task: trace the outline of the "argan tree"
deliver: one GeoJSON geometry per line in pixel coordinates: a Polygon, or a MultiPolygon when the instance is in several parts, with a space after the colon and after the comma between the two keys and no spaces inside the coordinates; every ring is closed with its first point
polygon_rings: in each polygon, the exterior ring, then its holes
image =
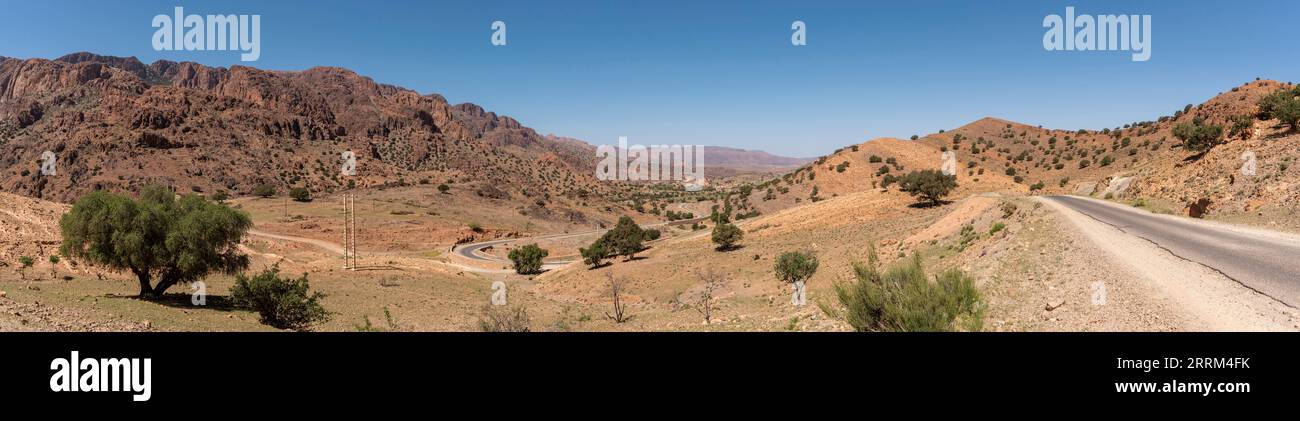
{"type": "Polygon", "coordinates": [[[61,260],[59,256],[55,255],[50,255],[48,260],[51,264],[51,278],[58,279],[57,272],[57,265],[61,260]]]}
{"type": "Polygon", "coordinates": [[[798,305],[802,304],[802,294],[804,290],[806,281],[815,273],[819,265],[817,257],[811,252],[789,252],[781,254],[776,261],[774,269],[777,278],[792,285],[794,292],[792,303],[798,305]]]}
{"type": "Polygon", "coordinates": [[[603,242],[598,241],[585,248],[580,248],[579,250],[584,262],[585,263],[591,266],[592,269],[598,268],[604,265],[604,259],[608,256],[608,252],[603,242]]]}
{"type": "Polygon", "coordinates": [[[252,224],[248,214],[220,204],[213,203],[196,194],[188,194],[179,198],[165,187],[151,186],[144,188],[139,199],[99,190],[82,197],[60,221],[63,240],[60,254],[114,269],[129,271],[137,277],[140,285],[139,295],[159,297],[172,285],[190,283],[212,273],[234,274],[248,267],[248,257],[237,252],[237,246],[252,224]]]}
{"type": "Polygon", "coordinates": [[[1300,129],[1300,86],[1290,89],[1284,89],[1264,97],[1258,103],[1261,117],[1277,119],[1283,124],[1288,125],[1292,131],[1300,129]]]}
{"type": "Polygon", "coordinates": [[[898,179],[900,190],[933,205],[941,204],[941,199],[958,186],[955,175],[946,175],[938,170],[930,169],[926,170],[914,171],[898,179]]]}
{"type": "Polygon", "coordinates": [[[21,256],[18,258],[20,278],[25,280],[25,270],[33,265],[35,261],[35,259],[29,256],[21,256]]]}
{"type": "Polygon", "coordinates": [[[717,244],[717,251],[725,251],[734,249],[736,245],[743,237],[743,231],[733,224],[729,223],[720,223],[714,226],[712,233],[712,242],[717,244]]]}
{"type": "Polygon", "coordinates": [[[513,263],[518,274],[526,275],[540,273],[543,263],[543,259],[550,254],[548,251],[539,247],[536,243],[533,243],[511,250],[508,256],[513,263]]]}
{"type": "Polygon", "coordinates": [[[645,231],[639,226],[635,222],[631,217],[623,216],[619,220],[616,226],[602,236],[597,242],[602,244],[607,253],[625,256],[625,259],[631,260],[635,254],[645,248],[643,242],[646,236],[645,231]]]}
{"type": "Polygon", "coordinates": [[[1172,134],[1183,142],[1184,149],[1195,152],[1202,153],[1208,151],[1215,146],[1221,143],[1223,135],[1223,127],[1218,125],[1210,125],[1204,124],[1203,118],[1197,117],[1190,123],[1184,123],[1176,125],[1173,130],[1172,134]]]}

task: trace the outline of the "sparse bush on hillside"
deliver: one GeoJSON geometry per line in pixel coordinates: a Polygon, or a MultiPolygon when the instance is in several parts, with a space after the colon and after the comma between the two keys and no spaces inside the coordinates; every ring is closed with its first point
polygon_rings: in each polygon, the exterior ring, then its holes
{"type": "Polygon", "coordinates": [[[902,177],[899,181],[901,190],[921,199],[936,205],[941,203],[941,199],[957,187],[956,177],[951,175],[944,175],[941,171],[931,169],[927,170],[914,171],[902,177]]]}
{"type": "Polygon", "coordinates": [[[1173,135],[1182,141],[1185,149],[1196,152],[1206,152],[1221,142],[1223,134],[1223,130],[1222,126],[1216,125],[1205,125],[1201,117],[1196,117],[1191,124],[1185,123],[1179,124],[1173,128],[1173,135]]]}
{"type": "Polygon", "coordinates": [[[318,302],[325,295],[319,292],[309,292],[309,281],[305,273],[298,279],[280,278],[278,264],[250,278],[244,274],[237,274],[235,284],[231,290],[231,300],[235,305],[255,311],[259,313],[261,323],[282,329],[307,330],[313,325],[327,321],[331,315],[318,302]]]}
{"type": "Polygon", "coordinates": [[[484,332],[529,332],[531,329],[531,321],[524,306],[517,306],[511,307],[489,305],[482,307],[479,323],[480,330],[484,332]]]}
{"type": "Polygon", "coordinates": [[[513,263],[517,273],[524,275],[540,273],[544,258],[549,255],[548,251],[539,247],[536,243],[528,244],[510,251],[508,257],[513,263]]]}
{"type": "Polygon", "coordinates": [[[855,280],[845,283],[836,282],[835,289],[838,306],[818,303],[828,316],[847,322],[857,332],[913,332],[980,331],[982,327],[985,306],[971,276],[958,269],[951,269],[934,277],[933,282],[927,277],[918,254],[904,263],[895,265],[882,273],[877,267],[877,259],[874,247],[869,251],[869,264],[854,264],[855,280]]]}
{"type": "Polygon", "coordinates": [[[63,239],[60,254],[117,270],[129,271],[137,276],[140,286],[140,295],[161,296],[170,286],[196,281],[211,273],[233,274],[247,268],[248,257],[238,252],[237,246],[253,223],[247,214],[220,204],[213,203],[195,194],[188,194],[178,199],[171,190],[156,186],[146,187],[138,200],[106,191],[96,191],[80,199],[59,221],[63,239]]]}
{"type": "Polygon", "coordinates": [[[1258,103],[1261,117],[1277,119],[1282,123],[1290,127],[1291,130],[1297,130],[1300,126],[1300,87],[1280,90],[1261,99],[1258,103]]]}

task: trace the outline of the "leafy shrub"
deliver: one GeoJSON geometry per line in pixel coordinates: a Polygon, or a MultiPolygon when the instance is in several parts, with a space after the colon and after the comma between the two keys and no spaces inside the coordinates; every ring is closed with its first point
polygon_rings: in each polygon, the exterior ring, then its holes
{"type": "Polygon", "coordinates": [[[990,229],[989,234],[992,235],[996,234],[997,232],[1002,231],[1006,227],[1004,223],[998,222],[994,223],[990,229]]]}
{"type": "Polygon", "coordinates": [[[291,189],[289,194],[291,198],[295,201],[300,202],[310,202],[312,199],[310,191],[308,189],[299,187],[291,189]]]}
{"type": "Polygon", "coordinates": [[[894,331],[898,332],[977,331],[982,329],[984,305],[971,277],[957,268],[938,274],[931,283],[923,268],[918,254],[907,262],[890,268],[882,273],[876,267],[876,256],[874,248],[870,251],[870,264],[855,264],[855,281],[834,284],[839,308],[820,303],[822,310],[831,316],[846,322],[856,331],[863,332],[894,331]]]}
{"type": "Polygon", "coordinates": [[[250,278],[243,274],[237,274],[235,284],[231,290],[231,300],[235,305],[253,310],[259,313],[261,323],[283,329],[306,330],[313,325],[327,321],[330,315],[318,301],[325,296],[319,292],[309,292],[309,284],[307,274],[303,274],[299,279],[280,278],[278,264],[250,278]]]}
{"type": "Polygon", "coordinates": [[[267,184],[263,184],[255,187],[252,193],[257,197],[266,198],[273,197],[276,193],[276,189],[274,186],[267,184]]]}

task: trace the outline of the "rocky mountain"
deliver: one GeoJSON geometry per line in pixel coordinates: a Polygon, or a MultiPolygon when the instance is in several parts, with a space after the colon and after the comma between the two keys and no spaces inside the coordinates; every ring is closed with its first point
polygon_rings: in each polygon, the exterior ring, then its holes
{"type": "Polygon", "coordinates": [[[457,182],[483,184],[523,197],[578,194],[606,189],[592,176],[595,159],[587,145],[541,135],[510,117],[498,115],[473,104],[449,104],[443,97],[379,83],[342,68],[318,67],[296,72],[263,70],[245,66],[213,67],[187,62],[158,61],[147,65],[134,58],[78,53],[52,60],[0,58],[0,190],[28,196],[66,202],[94,189],[133,190],[147,183],[162,183],[183,191],[212,192],[223,189],[233,195],[248,194],[258,185],[269,184],[282,190],[301,186],[316,192],[333,192],[353,185],[361,187],[400,184],[457,182]],[[349,149],[358,157],[356,177],[340,176],[341,154],[349,149]],[[39,170],[44,151],[58,154],[56,176],[42,176],[39,170]]]}

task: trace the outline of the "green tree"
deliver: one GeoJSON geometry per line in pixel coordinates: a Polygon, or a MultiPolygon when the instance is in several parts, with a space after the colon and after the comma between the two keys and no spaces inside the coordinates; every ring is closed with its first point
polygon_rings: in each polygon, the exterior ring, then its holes
{"type": "Polygon", "coordinates": [[[579,249],[581,256],[584,258],[584,262],[592,267],[593,269],[602,266],[604,259],[608,257],[608,251],[604,243],[600,241],[596,241],[588,247],[579,249]]]}
{"type": "Polygon", "coordinates": [[[1218,125],[1206,125],[1201,117],[1196,117],[1192,123],[1183,123],[1174,127],[1172,134],[1183,142],[1183,147],[1188,150],[1202,153],[1209,150],[1221,142],[1223,134],[1223,127],[1218,125]]]}
{"type": "Polygon", "coordinates": [[[819,262],[816,256],[811,252],[787,252],[780,255],[775,264],[774,270],[777,278],[782,281],[790,283],[804,282],[812,276],[818,268],[819,262]]]}
{"type": "Polygon", "coordinates": [[[60,261],[60,257],[56,255],[52,255],[47,259],[51,264],[51,274],[52,278],[57,278],[57,266],[60,261]]]}
{"type": "Polygon", "coordinates": [[[331,316],[318,301],[326,295],[319,292],[310,293],[308,277],[305,273],[298,279],[280,278],[278,264],[250,278],[242,273],[236,276],[235,284],[231,289],[231,300],[235,305],[258,312],[261,323],[283,329],[306,330],[313,325],[327,321],[331,316]]]}
{"type": "Polygon", "coordinates": [[[901,191],[908,193],[917,198],[936,205],[941,203],[941,199],[957,187],[956,175],[945,175],[940,170],[928,170],[914,171],[900,178],[899,182],[901,191]]]}
{"type": "Polygon", "coordinates": [[[1293,131],[1300,128],[1300,86],[1290,89],[1283,89],[1266,96],[1258,102],[1261,116],[1278,120],[1282,123],[1290,127],[1293,131]]]}
{"type": "Polygon", "coordinates": [[[515,269],[518,274],[533,274],[540,273],[542,268],[543,260],[549,253],[547,250],[540,248],[536,243],[528,244],[510,251],[508,255],[509,259],[514,263],[515,269]]]}
{"type": "Polygon", "coordinates": [[[614,228],[607,232],[599,241],[604,242],[607,249],[615,254],[625,256],[626,260],[631,260],[636,253],[644,249],[643,241],[645,237],[644,230],[636,224],[634,220],[627,216],[622,216],[614,228]]]}
{"type": "Polygon", "coordinates": [[[743,231],[733,224],[727,223],[716,224],[712,232],[712,242],[717,244],[717,251],[725,251],[733,249],[736,245],[743,237],[743,231]]]}
{"type": "Polygon", "coordinates": [[[18,259],[20,266],[19,270],[20,278],[25,280],[25,270],[30,267],[35,263],[35,259],[29,256],[20,256],[18,259]]]}
{"type": "Polygon", "coordinates": [[[298,202],[308,202],[312,201],[311,192],[306,188],[298,187],[290,190],[289,194],[291,199],[298,202]]]}
{"type": "Polygon", "coordinates": [[[441,193],[445,194],[446,193],[450,190],[450,187],[446,184],[440,184],[437,186],[437,190],[441,193]]]}
{"type": "Polygon", "coordinates": [[[120,270],[128,270],[138,278],[141,296],[160,296],[171,286],[195,281],[211,273],[234,274],[248,267],[248,258],[238,252],[237,246],[252,224],[248,214],[220,204],[215,204],[194,193],[179,197],[164,187],[150,186],[144,189],[139,199],[102,191],[93,192],[80,199],[60,220],[63,241],[60,250],[62,255],[120,270]]]}

